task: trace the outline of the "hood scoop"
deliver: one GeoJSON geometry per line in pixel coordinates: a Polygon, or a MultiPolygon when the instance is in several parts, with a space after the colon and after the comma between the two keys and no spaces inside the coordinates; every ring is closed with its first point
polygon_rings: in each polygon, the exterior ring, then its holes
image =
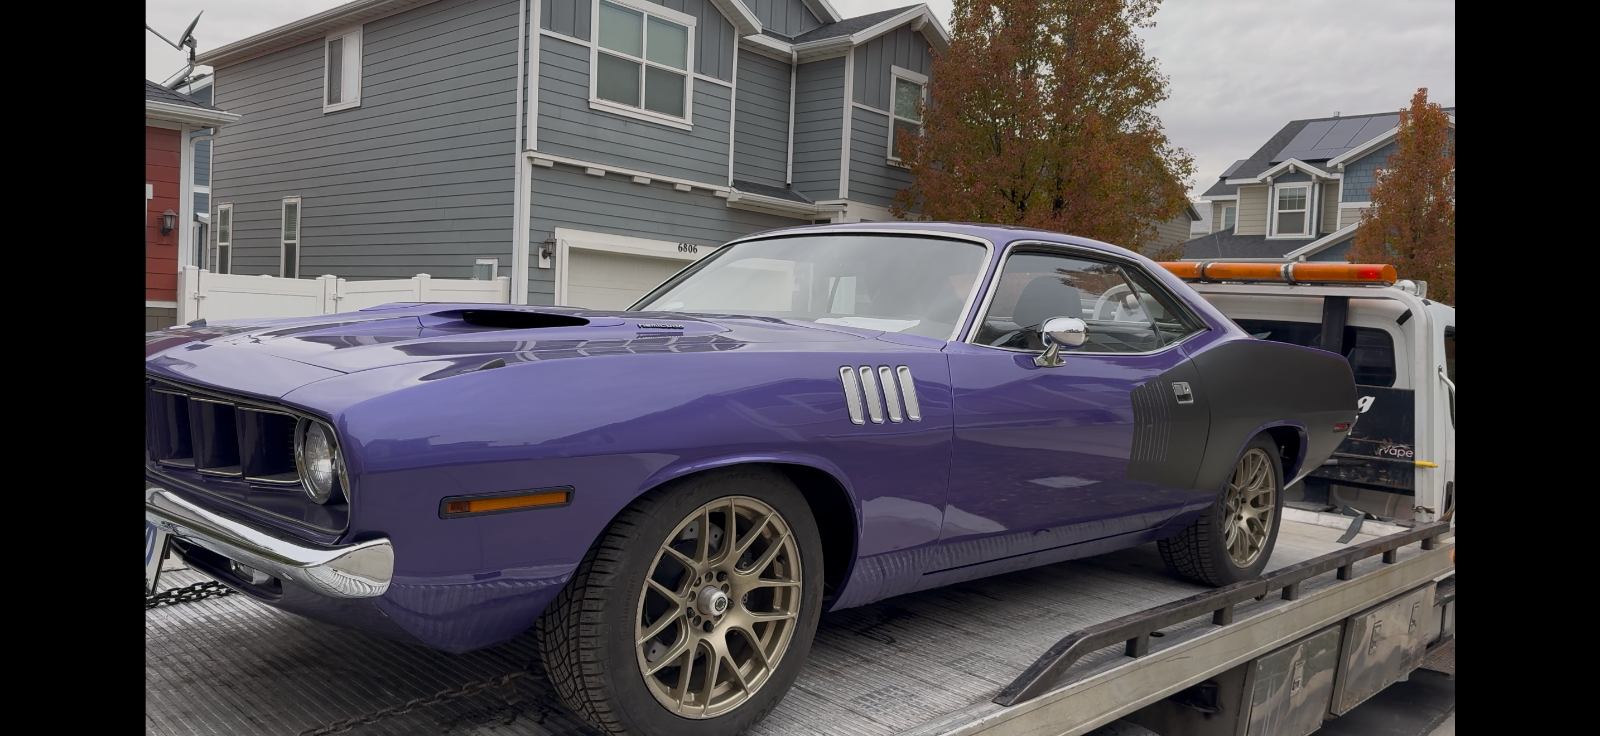
{"type": "Polygon", "coordinates": [[[589,326],[592,320],[572,315],[532,311],[497,309],[462,309],[419,315],[418,318],[424,328],[470,331],[474,328],[485,330],[517,330],[589,326]]]}

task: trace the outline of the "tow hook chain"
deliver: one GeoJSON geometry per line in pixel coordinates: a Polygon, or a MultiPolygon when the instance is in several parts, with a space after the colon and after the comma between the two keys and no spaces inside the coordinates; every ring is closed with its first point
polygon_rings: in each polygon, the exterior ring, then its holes
{"type": "Polygon", "coordinates": [[[171,605],[179,603],[196,601],[212,597],[219,597],[233,594],[236,592],[216,581],[206,581],[179,588],[175,588],[160,592],[154,595],[147,595],[146,602],[147,610],[163,605],[171,605]]]}
{"type": "Polygon", "coordinates": [[[532,673],[525,669],[497,677],[470,682],[458,688],[442,690],[428,698],[415,698],[404,703],[357,717],[333,722],[327,725],[301,731],[298,736],[323,736],[345,732],[358,725],[369,724],[391,717],[401,715],[416,709],[428,707],[477,694],[491,688],[500,687],[507,688],[507,702],[514,705],[517,700],[514,681],[532,673]]]}

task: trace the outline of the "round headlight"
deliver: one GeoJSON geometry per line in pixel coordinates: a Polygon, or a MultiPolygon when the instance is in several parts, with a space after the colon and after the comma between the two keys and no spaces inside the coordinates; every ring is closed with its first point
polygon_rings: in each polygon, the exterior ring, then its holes
{"type": "Polygon", "coordinates": [[[345,496],[343,462],[332,430],[320,422],[302,418],[297,426],[295,449],[296,462],[304,490],[313,501],[319,504],[329,504],[343,501],[345,496]]]}

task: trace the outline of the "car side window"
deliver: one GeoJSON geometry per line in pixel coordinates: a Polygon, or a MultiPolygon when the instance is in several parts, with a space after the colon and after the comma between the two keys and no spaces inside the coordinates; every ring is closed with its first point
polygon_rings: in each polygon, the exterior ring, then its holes
{"type": "Polygon", "coordinates": [[[1187,310],[1182,307],[1177,298],[1139,268],[1123,267],[1122,269],[1129,279],[1131,288],[1137,295],[1142,308],[1151,321],[1163,346],[1176,343],[1191,335],[1204,329],[1203,325],[1187,310]]]}
{"type": "Polygon", "coordinates": [[[1156,350],[1193,331],[1192,320],[1173,303],[1171,296],[1130,280],[1128,270],[1117,264],[1077,256],[1021,252],[1010,255],[1002,269],[1000,279],[974,340],[978,344],[1015,350],[1042,351],[1044,346],[1038,330],[1045,320],[1057,317],[1071,317],[1084,320],[1088,328],[1087,340],[1073,353],[1135,353],[1156,350]],[[1173,327],[1158,331],[1157,316],[1173,327]]]}

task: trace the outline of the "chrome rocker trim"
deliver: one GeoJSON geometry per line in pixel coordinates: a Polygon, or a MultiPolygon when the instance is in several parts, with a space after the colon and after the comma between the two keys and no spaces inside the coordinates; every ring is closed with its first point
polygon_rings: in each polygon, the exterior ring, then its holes
{"type": "Polygon", "coordinates": [[[389,539],[376,539],[351,545],[326,547],[281,538],[205,510],[160,487],[146,486],[146,519],[175,537],[277,578],[291,580],[325,596],[344,599],[378,597],[386,591],[393,577],[394,559],[392,544],[389,539]]]}

